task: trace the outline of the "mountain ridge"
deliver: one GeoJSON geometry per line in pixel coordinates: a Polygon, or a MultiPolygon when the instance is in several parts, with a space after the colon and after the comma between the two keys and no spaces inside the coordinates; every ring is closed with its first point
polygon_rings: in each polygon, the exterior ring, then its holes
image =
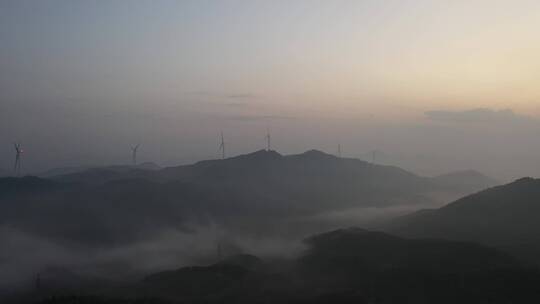
{"type": "Polygon", "coordinates": [[[391,221],[384,230],[400,235],[411,237],[437,237],[458,240],[473,241],[503,249],[518,256],[529,260],[540,261],[537,257],[540,252],[540,225],[536,217],[540,212],[540,179],[525,177],[505,185],[496,186],[465,197],[437,209],[420,211],[391,221]]]}

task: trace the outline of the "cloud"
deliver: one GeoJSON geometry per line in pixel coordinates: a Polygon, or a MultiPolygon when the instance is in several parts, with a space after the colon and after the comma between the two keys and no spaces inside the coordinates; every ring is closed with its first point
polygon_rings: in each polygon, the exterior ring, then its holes
{"type": "Polygon", "coordinates": [[[226,103],[222,104],[225,106],[232,107],[239,107],[237,108],[245,107],[249,107],[249,104],[245,102],[228,102],[230,103],[226,103]]]}
{"type": "Polygon", "coordinates": [[[232,94],[226,95],[227,98],[234,99],[254,99],[258,98],[258,96],[254,94],[248,93],[234,93],[236,94],[232,94]]]}
{"type": "Polygon", "coordinates": [[[500,123],[507,122],[511,123],[522,122],[530,122],[534,121],[534,118],[528,116],[517,114],[510,109],[496,110],[485,108],[474,109],[461,111],[451,111],[441,110],[425,112],[426,117],[434,121],[449,122],[472,123],[489,123],[493,122],[500,123]]]}
{"type": "Polygon", "coordinates": [[[189,91],[183,92],[188,95],[199,96],[211,97],[215,98],[234,99],[238,100],[251,99],[259,99],[261,96],[252,93],[246,92],[220,92],[208,90],[196,90],[192,91],[189,91]]]}
{"type": "Polygon", "coordinates": [[[234,108],[247,108],[253,106],[253,102],[257,102],[258,100],[262,99],[262,96],[256,94],[245,92],[225,92],[203,91],[188,91],[183,93],[187,95],[197,98],[198,102],[204,101],[209,104],[218,106],[234,108]]]}
{"type": "Polygon", "coordinates": [[[187,95],[202,96],[215,96],[216,94],[215,92],[207,90],[194,90],[192,91],[186,91],[183,93],[187,95]]]}
{"type": "Polygon", "coordinates": [[[232,115],[234,116],[229,116],[226,118],[230,120],[245,121],[254,121],[273,120],[282,120],[293,119],[295,118],[290,116],[272,115],[232,115]]]}

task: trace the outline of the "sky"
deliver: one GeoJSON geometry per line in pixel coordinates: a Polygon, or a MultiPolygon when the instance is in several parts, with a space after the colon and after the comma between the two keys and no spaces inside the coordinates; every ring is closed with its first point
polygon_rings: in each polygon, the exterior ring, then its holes
{"type": "Polygon", "coordinates": [[[12,141],[20,142],[25,149],[22,170],[31,174],[54,167],[129,163],[130,146],[140,142],[139,159],[165,165],[175,165],[218,156],[219,132],[224,132],[230,156],[263,148],[266,129],[271,130],[275,149],[284,154],[301,152],[313,148],[335,154],[340,143],[345,156],[366,158],[372,150],[382,150],[380,162],[398,165],[422,175],[433,175],[455,170],[476,169],[504,181],[526,175],[540,176],[540,22],[540,1],[423,1],[419,0],[385,1],[119,1],[52,1],[0,0],[0,168],[9,173],[12,169],[14,156],[12,141]]]}

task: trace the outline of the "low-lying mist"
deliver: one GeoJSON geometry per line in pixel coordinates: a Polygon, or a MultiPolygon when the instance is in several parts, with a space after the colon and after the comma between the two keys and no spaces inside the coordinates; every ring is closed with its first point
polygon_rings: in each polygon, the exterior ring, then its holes
{"type": "Polygon", "coordinates": [[[45,283],[47,279],[59,282],[74,278],[91,278],[117,281],[136,280],[154,272],[190,265],[204,265],[213,263],[226,256],[242,253],[246,253],[267,259],[287,259],[297,257],[304,249],[303,239],[307,236],[337,228],[358,225],[365,227],[375,227],[380,221],[405,214],[427,206],[423,205],[378,208],[358,208],[328,212],[310,216],[305,216],[282,219],[266,219],[257,223],[253,221],[240,219],[231,227],[214,223],[203,225],[199,223],[183,224],[188,229],[179,229],[172,227],[153,232],[147,238],[128,243],[121,243],[95,247],[72,244],[41,236],[7,225],[0,226],[0,241],[2,248],[0,255],[0,290],[26,289],[33,288],[35,278],[38,272],[45,283]]]}

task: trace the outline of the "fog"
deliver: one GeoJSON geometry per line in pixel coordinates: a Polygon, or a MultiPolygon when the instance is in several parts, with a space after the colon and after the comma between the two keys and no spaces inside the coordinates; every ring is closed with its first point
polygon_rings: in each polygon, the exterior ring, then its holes
{"type": "Polygon", "coordinates": [[[214,263],[223,257],[241,253],[251,254],[268,260],[277,259],[291,259],[300,255],[306,248],[302,240],[311,235],[342,227],[357,225],[365,227],[375,227],[383,220],[406,214],[418,209],[437,206],[431,205],[414,205],[382,208],[358,208],[324,213],[306,217],[296,217],[283,220],[278,218],[272,219],[273,229],[269,230],[266,223],[260,225],[246,224],[249,230],[223,226],[213,223],[202,225],[195,223],[185,225],[189,228],[182,230],[168,228],[152,232],[150,236],[128,243],[123,242],[96,247],[83,246],[56,240],[50,237],[44,237],[6,225],[0,226],[0,240],[2,247],[0,258],[0,292],[32,288],[36,274],[40,273],[43,280],[58,280],[90,278],[118,281],[136,281],[151,273],[193,265],[204,265],[214,263]]]}

